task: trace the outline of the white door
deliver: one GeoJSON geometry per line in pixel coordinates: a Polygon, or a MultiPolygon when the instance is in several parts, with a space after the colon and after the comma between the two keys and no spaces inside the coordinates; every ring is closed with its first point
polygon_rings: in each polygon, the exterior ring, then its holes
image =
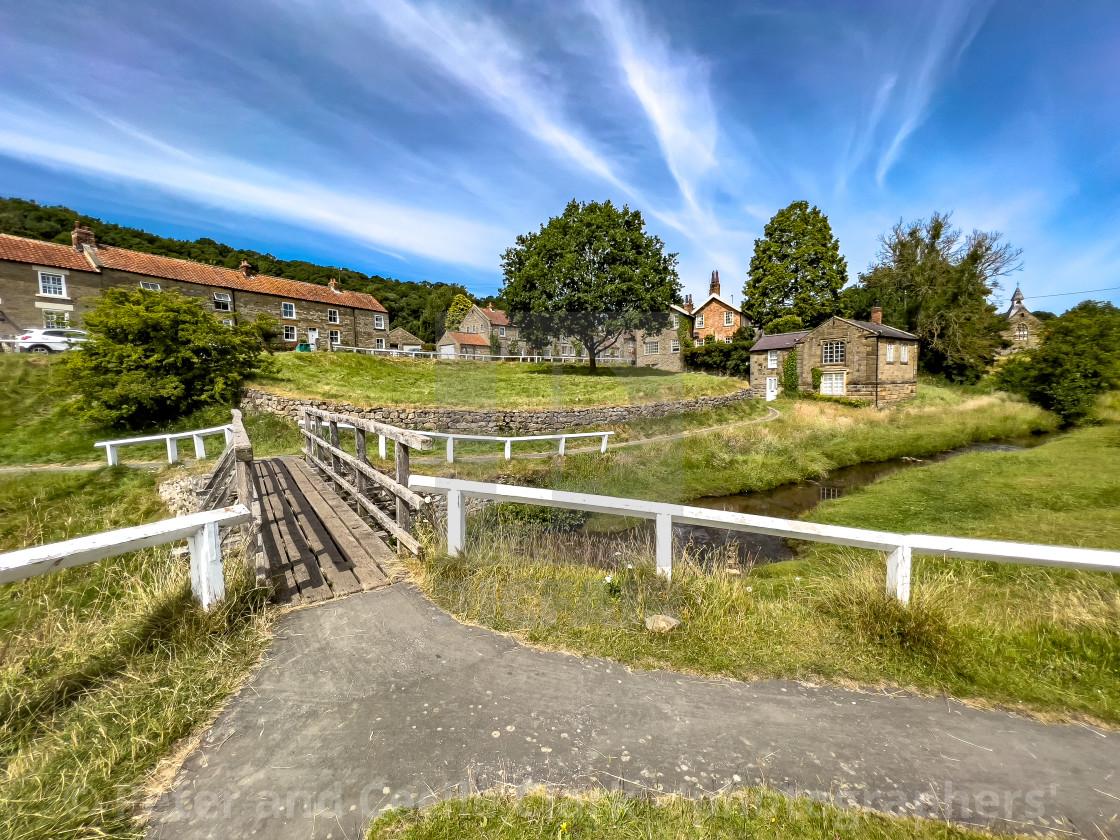
{"type": "Polygon", "coordinates": [[[778,395],[778,377],[774,376],[770,376],[766,378],[766,401],[773,401],[778,395]]]}
{"type": "Polygon", "coordinates": [[[316,350],[318,338],[318,328],[308,328],[308,342],[312,348],[316,350]]]}
{"type": "Polygon", "coordinates": [[[445,345],[440,348],[440,352],[441,358],[448,359],[455,359],[455,346],[453,345],[445,345]]]}

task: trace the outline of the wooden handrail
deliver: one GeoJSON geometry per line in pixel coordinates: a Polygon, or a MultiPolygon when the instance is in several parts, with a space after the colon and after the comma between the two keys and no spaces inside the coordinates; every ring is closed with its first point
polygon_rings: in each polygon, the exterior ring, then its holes
{"type": "Polygon", "coordinates": [[[414,492],[406,486],[400,484],[371,465],[363,462],[333,444],[310,431],[300,428],[300,433],[310,441],[365,477],[376,483],[387,491],[402,499],[414,510],[421,510],[430,500],[424,498],[414,492]]]}
{"type": "Polygon", "coordinates": [[[431,438],[422,433],[399,428],[366,418],[326,411],[320,409],[304,406],[302,410],[307,414],[318,419],[339,424],[346,424],[370,433],[381,435],[387,438],[404,444],[410,448],[422,451],[430,451],[433,447],[433,442],[431,438]]]}

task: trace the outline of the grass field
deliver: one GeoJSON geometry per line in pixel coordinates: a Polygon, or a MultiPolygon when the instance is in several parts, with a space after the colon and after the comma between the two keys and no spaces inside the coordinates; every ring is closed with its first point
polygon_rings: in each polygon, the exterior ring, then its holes
{"type": "MultiPolygon", "coordinates": [[[[227,553],[227,599],[209,614],[192,602],[187,558],[172,558],[169,548],[148,550],[0,587],[0,838],[90,837],[141,838],[144,832],[132,820],[152,771],[179,739],[202,727],[255,662],[267,642],[270,620],[261,591],[254,589],[252,571],[240,552],[227,553]]],[[[89,473],[39,473],[0,477],[0,551],[161,519],[168,515],[156,491],[157,474],[123,468],[105,469],[89,473]]]]}
{"type": "Polygon", "coordinates": [[[535,793],[519,798],[501,795],[478,796],[443,802],[423,811],[395,810],[374,821],[367,840],[568,840],[679,840],[683,838],[704,838],[708,840],[741,840],[745,838],[772,838],[776,840],[885,840],[973,840],[993,836],[954,828],[932,820],[893,818],[877,814],[842,809],[802,797],[790,798],[771,791],[757,789],[701,800],[674,798],[651,799],[601,793],[578,797],[535,793]]]}
{"type": "MultiPolygon", "coordinates": [[[[1120,725],[1120,575],[922,558],[915,559],[912,603],[907,608],[885,598],[885,559],[881,554],[821,546],[804,547],[798,560],[731,573],[703,571],[687,561],[675,563],[671,584],[654,575],[647,538],[620,538],[612,569],[592,568],[582,561],[593,553],[568,539],[483,528],[473,519],[469,556],[458,560],[436,555],[417,569],[419,581],[439,604],[468,621],[514,633],[527,642],[583,654],[605,656],[639,667],[658,667],[744,679],[780,677],[896,685],[1060,715],[1075,713],[1120,725]],[[682,626],[665,636],[652,636],[641,626],[644,615],[663,612],[682,618],[682,626]]],[[[814,520],[864,527],[1120,549],[1120,425],[1078,430],[1029,451],[967,454],[945,462],[904,471],[839,500],[823,504],[810,515],[814,520]]]]}
{"type": "Polygon", "coordinates": [[[516,409],[635,404],[730,393],[748,386],[744,381],[696,373],[676,374],[645,368],[618,366],[600,367],[596,376],[590,376],[587,366],[396,359],[387,359],[344,353],[286,353],[275,356],[275,371],[256,378],[254,385],[280,395],[336,400],[364,407],[389,405],[516,409]]]}

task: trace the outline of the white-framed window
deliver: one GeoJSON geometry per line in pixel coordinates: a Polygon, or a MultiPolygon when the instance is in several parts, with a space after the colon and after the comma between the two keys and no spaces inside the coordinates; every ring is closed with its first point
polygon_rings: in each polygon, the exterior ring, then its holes
{"type": "Polygon", "coordinates": [[[1015,340],[1019,341],[1023,341],[1027,339],[1029,334],[1029,327],[1025,324],[1020,324],[1016,326],[1015,336],[1015,340]]]}
{"type": "Polygon", "coordinates": [[[230,294],[223,292],[214,292],[213,299],[215,310],[221,312],[232,312],[232,299],[230,294]]]}
{"type": "Polygon", "coordinates": [[[375,328],[380,330],[385,328],[385,320],[384,315],[380,314],[376,314],[374,317],[375,328]]]}
{"type": "Polygon", "coordinates": [[[376,338],[375,341],[375,349],[385,349],[385,338],[376,338]]]}
{"type": "Polygon", "coordinates": [[[894,363],[895,357],[895,343],[888,343],[886,350],[886,363],[894,363]]]}
{"type": "Polygon", "coordinates": [[[734,326],[734,313],[729,311],[724,313],[724,326],[734,326]]]}
{"type": "Polygon", "coordinates": [[[333,324],[340,324],[339,310],[335,309],[328,309],[327,312],[328,319],[328,323],[333,324]]]}
{"type": "Polygon", "coordinates": [[[64,274],[51,272],[39,271],[39,292],[40,296],[44,296],[62,298],[67,298],[66,283],[66,278],[64,274]]]}
{"type": "Polygon", "coordinates": [[[825,395],[842,396],[845,392],[845,372],[831,372],[822,374],[820,388],[820,394],[825,395]]]}
{"type": "Polygon", "coordinates": [[[901,346],[900,358],[901,364],[909,364],[909,345],[903,343],[901,346]]]}
{"type": "Polygon", "coordinates": [[[679,316],[675,314],[672,314],[670,319],[671,321],[671,327],[678,330],[680,321],[679,320],[679,316]]]}
{"type": "Polygon", "coordinates": [[[844,363],[846,360],[846,346],[844,341],[840,340],[822,342],[822,364],[829,364],[844,363]]]}
{"type": "Polygon", "coordinates": [[[680,352],[680,342],[677,340],[671,340],[670,345],[670,353],[676,354],[680,352]]]}
{"type": "Polygon", "coordinates": [[[776,369],[778,366],[778,350],[769,350],[767,354],[767,369],[776,369]]]}
{"type": "Polygon", "coordinates": [[[221,321],[224,326],[229,327],[234,327],[234,320],[231,318],[225,318],[221,321]]]}
{"type": "Polygon", "coordinates": [[[696,317],[695,327],[699,328],[703,328],[705,325],[705,314],[699,314],[696,317]]]}
{"type": "Polygon", "coordinates": [[[291,325],[284,325],[283,329],[284,333],[284,340],[290,342],[296,342],[298,339],[296,327],[291,325]]]}
{"type": "Polygon", "coordinates": [[[725,344],[731,344],[732,342],[732,337],[730,336],[725,336],[723,340],[725,344]]]}
{"type": "Polygon", "coordinates": [[[55,328],[65,328],[69,326],[69,313],[63,311],[47,310],[43,310],[44,328],[48,329],[55,328]]]}
{"type": "Polygon", "coordinates": [[[145,290],[155,292],[161,292],[161,285],[158,283],[147,281],[140,281],[140,287],[145,290]]]}
{"type": "Polygon", "coordinates": [[[282,318],[289,319],[296,319],[296,308],[294,303],[288,302],[283,302],[281,306],[281,312],[282,318]]]}
{"type": "Polygon", "coordinates": [[[502,326],[499,326],[498,331],[499,336],[501,337],[505,337],[506,335],[506,327],[502,326]]]}
{"type": "Polygon", "coordinates": [[[705,337],[702,336],[696,339],[696,346],[701,347],[705,346],[706,341],[705,337]]]}
{"type": "Polygon", "coordinates": [[[646,340],[643,345],[643,351],[644,355],[658,355],[660,352],[660,343],[657,339],[652,341],[646,340]]]}
{"type": "Polygon", "coordinates": [[[329,330],[329,340],[332,345],[337,345],[341,343],[341,335],[339,330],[329,330]]]}

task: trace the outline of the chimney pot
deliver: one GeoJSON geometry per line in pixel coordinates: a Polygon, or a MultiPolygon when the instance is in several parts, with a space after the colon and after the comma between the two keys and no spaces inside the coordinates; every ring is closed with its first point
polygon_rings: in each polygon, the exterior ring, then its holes
{"type": "Polygon", "coordinates": [[[878,324],[882,324],[882,307],[876,306],[872,308],[871,315],[871,319],[872,323],[878,324]]]}
{"type": "Polygon", "coordinates": [[[252,268],[247,260],[243,260],[239,267],[240,272],[247,278],[251,278],[253,276],[254,272],[252,268]]]}
{"type": "Polygon", "coordinates": [[[329,289],[334,292],[339,292],[338,283],[339,282],[337,278],[331,278],[328,285],[329,289]]]}
{"type": "Polygon", "coordinates": [[[711,275],[710,286],[710,294],[719,296],[720,292],[720,282],[718,270],[713,270],[711,275]]]}
{"type": "Polygon", "coordinates": [[[72,240],[73,246],[77,251],[82,251],[84,246],[97,247],[96,237],[89,227],[76,220],[74,229],[72,233],[72,240]]]}

